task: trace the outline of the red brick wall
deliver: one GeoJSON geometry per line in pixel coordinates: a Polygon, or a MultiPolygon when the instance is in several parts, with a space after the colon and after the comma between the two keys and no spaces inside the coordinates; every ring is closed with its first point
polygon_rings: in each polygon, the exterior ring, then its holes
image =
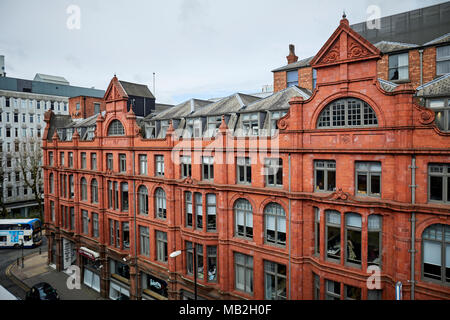
{"type": "MultiPolygon", "coordinates": [[[[423,50],[422,64],[423,71],[422,78],[422,85],[432,80],[436,77],[436,47],[428,47],[423,50]]],[[[411,85],[415,88],[421,85],[420,82],[420,54],[418,49],[414,49],[409,51],[409,78],[411,85]]],[[[378,77],[385,80],[389,80],[388,78],[389,60],[389,54],[384,54],[377,64],[378,73],[378,77]]]]}
{"type": "Polygon", "coordinates": [[[69,98],[69,114],[74,118],[87,118],[94,115],[94,103],[100,103],[100,111],[105,111],[105,101],[101,98],[90,97],[82,96],[77,97],[69,98]],[[76,110],[77,102],[80,106],[80,110],[76,110]]]}
{"type": "Polygon", "coordinates": [[[281,71],[279,72],[275,72],[273,73],[274,79],[274,92],[277,92],[282,90],[286,88],[287,82],[287,76],[286,71],[281,71]]]}

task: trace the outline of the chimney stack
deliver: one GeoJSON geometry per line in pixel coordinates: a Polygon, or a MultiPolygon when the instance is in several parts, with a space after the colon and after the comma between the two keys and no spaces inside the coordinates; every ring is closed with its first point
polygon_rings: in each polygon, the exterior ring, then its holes
{"type": "Polygon", "coordinates": [[[292,44],[290,44],[289,47],[289,55],[285,58],[287,58],[288,64],[290,64],[298,61],[298,57],[295,54],[295,46],[292,44]]]}

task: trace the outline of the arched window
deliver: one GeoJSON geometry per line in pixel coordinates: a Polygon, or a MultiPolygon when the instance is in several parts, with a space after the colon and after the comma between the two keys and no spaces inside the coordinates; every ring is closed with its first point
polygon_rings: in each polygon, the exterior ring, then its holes
{"type": "Polygon", "coordinates": [[[113,120],[110,125],[108,129],[108,136],[118,136],[125,135],[125,131],[123,126],[121,122],[118,120],[113,120]]]}
{"type": "Polygon", "coordinates": [[[91,202],[94,203],[98,203],[98,183],[96,179],[93,179],[91,182],[91,202]]]}
{"type": "Polygon", "coordinates": [[[365,102],[359,99],[353,98],[342,98],[334,101],[325,107],[322,111],[318,119],[317,128],[329,128],[352,127],[378,126],[378,123],[376,115],[373,109],[365,102]]]}
{"type": "Polygon", "coordinates": [[[138,188],[138,209],[140,214],[144,214],[147,215],[148,213],[148,191],[146,187],[142,185],[138,188]]]}
{"type": "Polygon", "coordinates": [[[265,228],[265,242],[284,246],[286,243],[286,215],[284,210],[280,204],[276,203],[270,203],[264,208],[265,228]]]}
{"type": "Polygon", "coordinates": [[[84,177],[82,178],[81,179],[80,185],[81,189],[81,200],[83,201],[87,201],[87,182],[85,178],[84,177]]]}
{"type": "Polygon", "coordinates": [[[54,186],[53,173],[50,173],[49,176],[49,192],[52,194],[54,191],[54,186]]]}
{"type": "Polygon", "coordinates": [[[235,221],[235,236],[248,238],[253,240],[253,220],[252,207],[249,201],[245,199],[239,199],[234,203],[235,221]]]}
{"type": "Polygon", "coordinates": [[[165,192],[162,188],[158,188],[155,192],[155,201],[156,217],[162,219],[166,219],[166,196],[165,192]]]}
{"type": "Polygon", "coordinates": [[[422,235],[422,250],[423,254],[422,259],[422,274],[424,278],[434,280],[446,284],[450,284],[450,225],[434,224],[425,229],[422,235]]]}

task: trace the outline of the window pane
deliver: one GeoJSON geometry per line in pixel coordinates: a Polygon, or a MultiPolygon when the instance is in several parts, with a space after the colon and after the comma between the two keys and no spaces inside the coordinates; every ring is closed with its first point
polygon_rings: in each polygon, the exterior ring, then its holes
{"type": "Polygon", "coordinates": [[[367,194],[367,174],[365,173],[359,173],[357,175],[357,179],[358,187],[357,189],[358,193],[365,194],[367,194]]]}
{"type": "Polygon", "coordinates": [[[331,258],[340,259],[340,228],[327,226],[327,256],[331,258]]]}
{"type": "Polygon", "coordinates": [[[378,195],[380,194],[381,178],[379,175],[371,175],[371,194],[378,195]]]}
{"type": "Polygon", "coordinates": [[[430,177],[430,199],[433,200],[442,201],[443,199],[443,177],[431,176],[430,177]]]}

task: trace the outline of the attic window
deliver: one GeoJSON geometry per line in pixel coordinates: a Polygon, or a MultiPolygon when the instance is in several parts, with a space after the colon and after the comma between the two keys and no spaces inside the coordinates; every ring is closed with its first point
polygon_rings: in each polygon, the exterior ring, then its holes
{"type": "Polygon", "coordinates": [[[289,71],[287,73],[287,87],[289,87],[293,86],[298,85],[298,70],[296,69],[297,70],[289,71]]]}
{"type": "Polygon", "coordinates": [[[113,120],[110,125],[108,129],[108,136],[121,136],[125,135],[125,131],[123,126],[119,120],[113,120]]]}

